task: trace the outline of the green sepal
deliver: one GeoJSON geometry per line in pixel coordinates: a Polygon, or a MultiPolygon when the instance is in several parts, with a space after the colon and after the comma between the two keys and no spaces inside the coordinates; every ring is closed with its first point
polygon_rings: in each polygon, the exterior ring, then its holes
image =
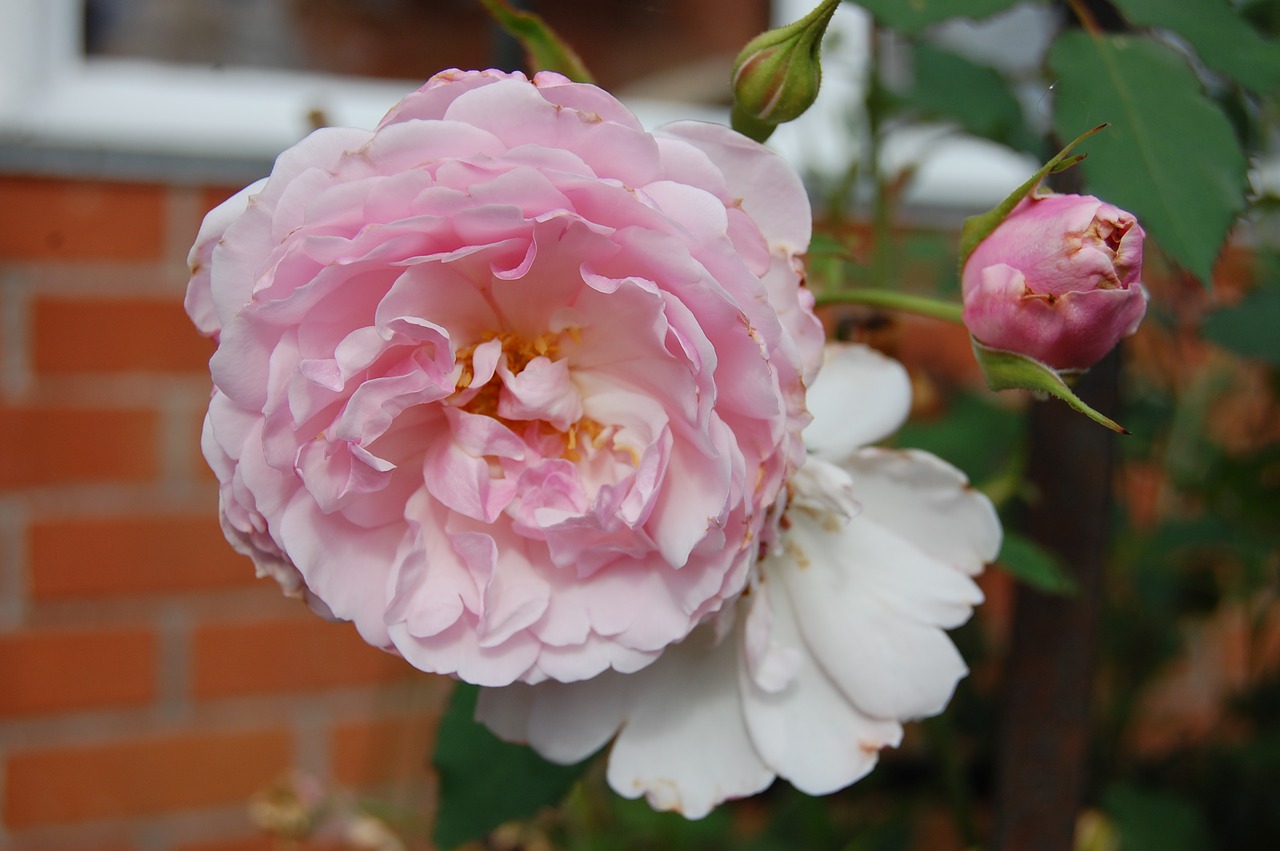
{"type": "Polygon", "coordinates": [[[730,118],[730,125],[733,130],[759,143],[764,143],[772,134],[778,125],[757,118],[735,102],[731,109],[730,118]]]}
{"type": "Polygon", "coordinates": [[[996,391],[1008,389],[1024,389],[1051,395],[1061,399],[1074,409],[1100,424],[1118,433],[1129,434],[1128,430],[1089,406],[1073,393],[1059,372],[1039,361],[1019,353],[990,347],[970,336],[975,356],[991,389],[996,391]]]}
{"type": "Polygon", "coordinates": [[[981,242],[996,229],[1022,200],[1035,191],[1046,176],[1069,168],[1084,159],[1085,155],[1069,156],[1071,151],[1081,142],[1108,126],[1103,124],[1084,133],[1069,143],[1034,174],[994,208],[989,211],[969,217],[964,222],[961,229],[958,265],[962,271],[969,257],[981,242]]]}
{"type": "Polygon", "coordinates": [[[560,73],[576,82],[593,83],[594,79],[576,52],[537,14],[515,9],[505,0],[479,0],[495,22],[520,43],[525,51],[530,71],[546,70],[560,73]]]}

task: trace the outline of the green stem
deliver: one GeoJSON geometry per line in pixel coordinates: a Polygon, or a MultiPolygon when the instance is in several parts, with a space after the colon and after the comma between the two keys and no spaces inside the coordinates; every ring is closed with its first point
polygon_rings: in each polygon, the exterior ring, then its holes
{"type": "Polygon", "coordinates": [[[879,72],[879,28],[875,23],[869,40],[870,52],[867,70],[865,109],[868,123],[867,171],[873,188],[872,207],[872,237],[870,263],[870,280],[897,286],[899,282],[893,273],[894,255],[893,249],[892,212],[888,195],[888,181],[881,173],[881,137],[884,115],[884,103],[879,72]]]}
{"type": "Polygon", "coordinates": [[[818,307],[836,304],[861,304],[904,311],[958,324],[963,324],[962,305],[952,302],[946,302],[927,297],[913,295],[891,290],[873,289],[855,289],[820,295],[816,299],[818,307]]]}

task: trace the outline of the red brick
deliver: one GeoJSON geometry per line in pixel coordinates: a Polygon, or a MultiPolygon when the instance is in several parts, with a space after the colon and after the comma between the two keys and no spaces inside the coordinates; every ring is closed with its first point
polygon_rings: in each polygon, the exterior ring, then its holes
{"type": "Polygon", "coordinates": [[[436,729],[439,719],[433,715],[419,714],[400,717],[339,725],[333,730],[332,749],[332,772],[336,781],[349,786],[368,787],[422,779],[428,776],[428,765],[434,745],[436,729]]]}
{"type": "Polygon", "coordinates": [[[174,810],[242,803],[284,771],[292,761],[291,736],[283,729],[240,732],[192,732],[119,741],[84,747],[48,749],[11,753],[7,764],[5,813],[8,826],[15,828],[107,818],[145,815],[174,810]]]}
{"type": "Polygon", "coordinates": [[[200,336],[186,315],[178,299],[145,298],[83,299],[43,297],[34,302],[34,365],[38,374],[58,374],[85,372],[184,372],[207,373],[207,363],[214,349],[212,342],[200,336]]]}
{"type": "Polygon", "coordinates": [[[60,179],[8,176],[0,180],[0,209],[6,212],[4,224],[0,229],[0,259],[139,260],[158,258],[163,250],[165,215],[165,191],[161,186],[97,181],[73,181],[60,179]]]}
{"type": "Polygon", "coordinates": [[[157,594],[248,585],[257,581],[250,560],[232,550],[223,537],[212,509],[207,515],[94,518],[33,523],[29,535],[30,592],[35,600],[157,594]]]}
{"type": "Polygon", "coordinates": [[[419,674],[401,659],[366,645],[360,638],[352,625],[330,623],[317,617],[285,621],[262,621],[206,625],[196,630],[193,643],[193,690],[200,698],[310,690],[384,683],[419,674]]]}
{"type": "Polygon", "coordinates": [[[281,851],[286,848],[290,851],[351,851],[353,846],[336,840],[298,839],[285,840],[265,834],[237,839],[207,842],[203,841],[191,844],[180,844],[175,851],[281,851]]]}
{"type": "Polygon", "coordinates": [[[145,704],[154,698],[156,692],[157,644],[153,633],[140,629],[107,630],[45,631],[0,635],[0,717],[145,704]]]}
{"type": "Polygon", "coordinates": [[[176,851],[279,851],[279,845],[277,839],[267,834],[260,834],[255,836],[236,839],[199,842],[179,845],[176,851]]]}
{"type": "Polygon", "coordinates": [[[0,488],[111,481],[143,481],[153,478],[157,471],[156,445],[157,425],[155,412],[138,410],[99,410],[80,408],[45,407],[23,408],[0,407],[0,432],[4,437],[6,449],[0,453],[0,488]]]}

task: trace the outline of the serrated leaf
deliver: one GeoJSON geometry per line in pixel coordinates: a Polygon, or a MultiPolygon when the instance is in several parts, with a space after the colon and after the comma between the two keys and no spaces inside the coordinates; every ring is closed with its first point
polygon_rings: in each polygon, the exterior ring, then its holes
{"type": "Polygon", "coordinates": [[[557,765],[543,759],[527,747],[503,742],[473,718],[479,688],[460,682],[455,688],[439,728],[433,761],[439,776],[439,804],[433,839],[438,848],[447,849],[484,835],[502,823],[531,816],[543,807],[558,803],[584,771],[589,760],[570,766],[557,765]]]}
{"type": "Polygon", "coordinates": [[[1067,596],[1074,596],[1078,591],[1077,583],[1064,567],[1059,557],[1025,536],[1006,530],[1001,550],[996,563],[1014,578],[1045,593],[1067,596]]]}
{"type": "Polygon", "coordinates": [[[495,22],[520,43],[526,52],[527,62],[531,71],[545,70],[558,72],[577,82],[590,83],[595,81],[578,55],[566,41],[537,14],[513,8],[506,0],[479,0],[495,22]]]}
{"type": "Polygon", "coordinates": [[[1238,213],[1245,207],[1246,161],[1225,114],[1202,93],[1200,82],[1180,54],[1148,38],[1071,32],[1059,37],[1049,51],[1049,65],[1057,78],[1054,129],[1064,137],[1074,136],[1081,128],[1108,121],[1112,126],[1097,138],[1082,168],[1088,191],[1137,215],[1146,230],[1172,258],[1208,284],[1215,260],[1238,213]]]}
{"type": "Polygon", "coordinates": [[[1239,15],[1226,0],[1113,0],[1116,6],[1131,25],[1166,29],[1175,32],[1192,46],[1204,64],[1258,93],[1273,93],[1280,88],[1280,44],[1264,38],[1239,15]]]}
{"type": "Polygon", "coordinates": [[[913,34],[931,25],[948,19],[960,17],[979,20],[1012,7],[1023,0],[908,0],[856,0],[856,4],[866,9],[881,23],[906,34],[913,34]]]}
{"type": "Polygon", "coordinates": [[[1250,293],[1237,305],[1217,310],[1207,317],[1202,328],[1202,336],[1242,356],[1260,359],[1280,367],[1280,289],[1267,287],[1257,289],[1250,293]]]}
{"type": "Polygon", "coordinates": [[[1021,106],[1013,94],[1006,78],[997,71],[922,41],[914,47],[914,88],[904,96],[904,104],[919,110],[928,116],[955,121],[968,132],[1025,151],[1036,151],[1039,146],[1039,138],[1028,129],[1021,106]]]}

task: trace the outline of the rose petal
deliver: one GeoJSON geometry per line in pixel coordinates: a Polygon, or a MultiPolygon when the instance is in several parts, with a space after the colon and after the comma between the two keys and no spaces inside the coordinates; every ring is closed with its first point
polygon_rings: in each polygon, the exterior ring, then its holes
{"type": "Polygon", "coordinates": [[[839,691],[808,652],[795,620],[806,615],[793,610],[784,594],[775,606],[753,597],[751,607],[768,606],[773,609],[771,639],[777,646],[791,650],[798,662],[785,689],[764,689],[743,665],[739,677],[744,713],[754,746],[768,766],[806,794],[826,794],[846,786],[866,775],[876,764],[880,748],[899,745],[903,729],[895,719],[874,719],[862,713],[839,691]]]}
{"type": "Polygon", "coordinates": [[[628,686],[628,677],[614,673],[606,673],[586,681],[568,684],[551,682],[530,686],[518,684],[505,688],[480,690],[476,708],[476,720],[485,724],[498,736],[508,741],[527,743],[546,759],[563,764],[576,763],[596,752],[613,737],[623,722],[628,686]]]}
{"type": "Polygon", "coordinates": [[[843,525],[837,517],[813,515],[803,511],[790,514],[784,554],[765,563],[766,576],[786,591],[794,610],[805,613],[799,625],[810,650],[828,676],[859,710],[877,718],[915,718],[938,713],[949,699],[956,683],[968,670],[942,628],[960,624],[983,596],[967,575],[936,560],[873,521],[859,516],[843,525]]]}
{"type": "Polygon", "coordinates": [[[625,798],[644,796],[655,809],[676,811],[691,819],[702,818],[721,801],[754,794],[769,786],[775,775],[753,749],[742,713],[736,674],[736,642],[713,643],[715,633],[704,628],[678,646],[668,649],[657,663],[632,676],[631,695],[625,722],[610,753],[607,774],[609,785],[625,798]]]}
{"type": "Polygon", "coordinates": [[[921,451],[898,451],[867,448],[847,458],[842,464],[852,477],[853,491],[862,508],[862,515],[909,542],[934,559],[949,564],[970,575],[980,572],[984,564],[993,561],[1000,550],[1002,531],[998,517],[989,499],[971,487],[963,473],[935,456],[921,451]]]}
{"type": "Polygon", "coordinates": [[[868,347],[832,344],[827,346],[823,368],[807,397],[807,405],[814,419],[804,431],[805,443],[810,453],[830,461],[840,461],[859,447],[881,440],[899,428],[908,415],[911,405],[911,381],[902,365],[868,347]]]}

